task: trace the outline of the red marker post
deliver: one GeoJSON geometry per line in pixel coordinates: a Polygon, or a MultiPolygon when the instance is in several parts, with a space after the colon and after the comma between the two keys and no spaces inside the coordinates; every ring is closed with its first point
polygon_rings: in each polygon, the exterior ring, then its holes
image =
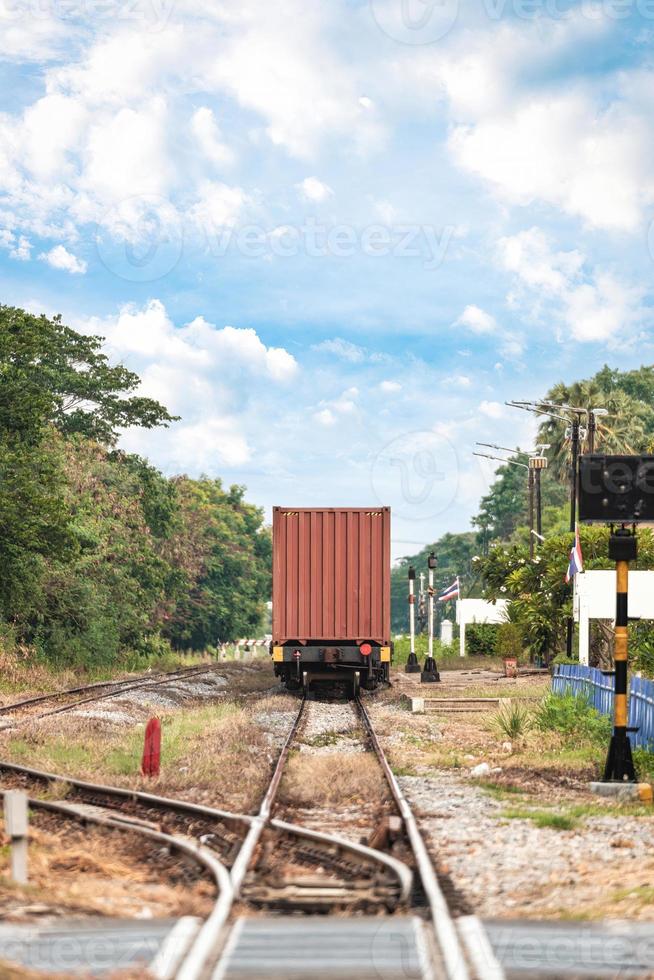
{"type": "Polygon", "coordinates": [[[157,777],[160,772],[161,746],[161,724],[158,718],[151,718],[147,724],[145,732],[144,747],[141,766],[141,771],[143,776],[157,777]]]}

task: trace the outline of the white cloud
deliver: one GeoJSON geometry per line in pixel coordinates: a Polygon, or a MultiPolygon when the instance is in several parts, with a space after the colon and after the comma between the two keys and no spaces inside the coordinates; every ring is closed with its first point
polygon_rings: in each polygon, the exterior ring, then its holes
{"type": "Polygon", "coordinates": [[[398,392],[402,390],[402,386],[399,382],[391,380],[385,380],[379,383],[379,387],[382,392],[389,394],[393,394],[398,392]]]}
{"type": "Polygon", "coordinates": [[[21,261],[29,261],[31,257],[32,244],[25,236],[19,236],[18,239],[10,229],[0,229],[0,248],[8,250],[10,258],[21,261]]]}
{"type": "Polygon", "coordinates": [[[443,382],[443,386],[462,389],[466,389],[472,387],[472,379],[466,375],[459,374],[446,378],[443,382]]]}
{"type": "Polygon", "coordinates": [[[38,258],[46,262],[55,269],[65,271],[71,274],[84,274],[87,270],[87,262],[78,258],[67,250],[62,244],[54,247],[46,253],[41,253],[38,258]]]}
{"type": "MultiPolygon", "coordinates": [[[[544,304],[553,305],[559,322],[564,326],[567,334],[579,341],[606,341],[639,323],[643,316],[642,304],[645,289],[624,285],[609,271],[590,269],[584,255],[577,250],[554,250],[550,240],[541,229],[534,227],[516,235],[501,239],[499,243],[500,260],[505,268],[515,274],[518,284],[526,291],[522,299],[538,316],[544,304]]],[[[512,303],[520,304],[521,295],[513,293],[512,303]]]]}
{"type": "Polygon", "coordinates": [[[141,308],[126,306],[115,316],[102,319],[92,318],[76,326],[87,332],[105,337],[108,354],[137,372],[141,378],[139,393],[158,399],[182,419],[167,430],[146,434],[137,431],[125,433],[123,443],[129,450],[150,453],[169,471],[215,472],[219,466],[238,467],[252,461],[256,447],[267,441],[261,438],[261,403],[266,402],[267,421],[276,388],[283,390],[299,373],[297,361],[286,349],[266,345],[252,328],[219,327],[200,316],[179,327],[175,325],[160,300],[153,300],[141,308]]]}
{"type": "Polygon", "coordinates": [[[336,419],[332,411],[328,409],[322,409],[314,413],[313,418],[320,424],[326,427],[330,427],[334,425],[336,421],[336,419]]]}
{"type": "Polygon", "coordinates": [[[210,162],[219,166],[231,165],[234,161],[234,155],[231,149],[223,142],[221,133],[212,110],[207,107],[201,107],[194,112],[191,121],[191,129],[203,154],[210,162]]]}
{"type": "Polygon", "coordinates": [[[614,75],[610,86],[594,84],[588,75],[575,74],[564,87],[560,83],[560,65],[568,63],[578,50],[609,37],[616,22],[599,12],[594,19],[573,11],[564,19],[535,18],[466,35],[445,54],[436,73],[444,90],[453,122],[449,143],[454,160],[464,169],[484,179],[502,200],[519,206],[542,202],[582,219],[589,227],[633,232],[639,227],[646,207],[654,201],[654,137],[650,126],[651,106],[642,94],[652,89],[652,71],[631,68],[614,75]],[[548,84],[548,76],[557,80],[548,84]]]}
{"type": "Polygon", "coordinates": [[[361,363],[366,357],[366,353],[365,349],[342,338],[337,337],[323,341],[313,346],[314,350],[332,354],[341,359],[354,363],[361,363]]]}
{"type": "Polygon", "coordinates": [[[505,413],[505,406],[496,401],[483,400],[480,404],[478,409],[480,413],[492,419],[496,420],[502,418],[505,413]]]}
{"type": "Polygon", "coordinates": [[[314,176],[309,176],[301,181],[297,186],[300,195],[304,200],[318,203],[323,202],[333,195],[333,190],[326,184],[314,176]]]}
{"type": "Polygon", "coordinates": [[[467,306],[457,320],[455,325],[460,325],[466,327],[475,333],[480,334],[494,333],[497,329],[497,323],[494,317],[476,305],[472,304],[467,306]]]}

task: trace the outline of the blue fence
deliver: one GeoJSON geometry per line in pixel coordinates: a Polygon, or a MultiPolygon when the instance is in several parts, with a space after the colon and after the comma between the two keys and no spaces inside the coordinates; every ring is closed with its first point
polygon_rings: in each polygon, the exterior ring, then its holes
{"type": "MultiPolygon", "coordinates": [[[[603,675],[600,670],[580,665],[565,665],[558,665],[552,680],[552,689],[554,693],[563,694],[568,692],[582,696],[602,714],[613,715],[613,678],[603,675]]],[[[654,751],[654,681],[632,676],[629,694],[629,727],[637,728],[638,732],[630,733],[633,746],[644,747],[654,751]]]]}

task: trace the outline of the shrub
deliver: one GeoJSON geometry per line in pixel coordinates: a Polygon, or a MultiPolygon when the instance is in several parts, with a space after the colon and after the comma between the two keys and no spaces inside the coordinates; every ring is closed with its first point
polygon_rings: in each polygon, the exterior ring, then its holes
{"type": "Polygon", "coordinates": [[[472,624],[466,627],[466,653],[470,656],[496,656],[497,652],[496,648],[498,639],[498,624],[472,624]]]}
{"type": "Polygon", "coordinates": [[[535,714],[535,726],[542,731],[554,731],[563,735],[572,736],[580,741],[594,743],[599,742],[606,743],[611,735],[612,725],[610,718],[600,713],[590,705],[587,699],[581,695],[576,696],[570,693],[561,695],[550,693],[541,702],[535,714]]]}
{"type": "Polygon", "coordinates": [[[523,657],[525,645],[522,629],[518,624],[511,622],[506,622],[498,625],[496,635],[495,653],[498,657],[505,658],[513,658],[520,659],[523,657]]]}

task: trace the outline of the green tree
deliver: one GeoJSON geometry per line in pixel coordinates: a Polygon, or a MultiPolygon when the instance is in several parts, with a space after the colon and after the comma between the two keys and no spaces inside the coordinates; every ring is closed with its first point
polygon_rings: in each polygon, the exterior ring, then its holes
{"type": "MultiPolygon", "coordinates": [[[[591,379],[570,384],[558,383],[547,394],[544,401],[587,409],[604,407],[609,414],[596,416],[596,427],[595,449],[610,453],[637,453],[645,450],[654,433],[654,415],[651,405],[642,400],[636,392],[646,392],[645,379],[628,381],[623,377],[624,387],[620,384],[620,372],[611,371],[606,367],[591,379]]],[[[551,473],[561,482],[569,482],[571,459],[569,424],[558,419],[544,417],[539,430],[539,441],[550,444],[548,455],[551,473]]],[[[587,430],[587,419],[582,415],[582,427],[587,430]]],[[[581,452],[587,449],[587,442],[582,439],[581,452]]]]}
{"type": "Polygon", "coordinates": [[[194,553],[201,564],[196,578],[181,598],[166,628],[166,634],[176,647],[198,649],[248,636],[260,629],[271,587],[271,540],[269,531],[263,527],[263,512],[244,501],[244,487],[234,486],[225,491],[220,480],[191,480],[183,476],[175,481],[179,495],[186,538],[194,542],[194,553]]]}
{"type": "Polygon", "coordinates": [[[133,426],[152,428],[175,420],[162,405],[152,399],[132,394],[140,383],[139,377],[121,365],[111,365],[102,350],[102,338],[80,334],[63,324],[60,317],[36,316],[14,307],[0,306],[0,432],[33,441],[41,437],[44,425],[51,423],[64,434],[81,434],[107,444],[115,442],[118,429],[133,426]]]}

